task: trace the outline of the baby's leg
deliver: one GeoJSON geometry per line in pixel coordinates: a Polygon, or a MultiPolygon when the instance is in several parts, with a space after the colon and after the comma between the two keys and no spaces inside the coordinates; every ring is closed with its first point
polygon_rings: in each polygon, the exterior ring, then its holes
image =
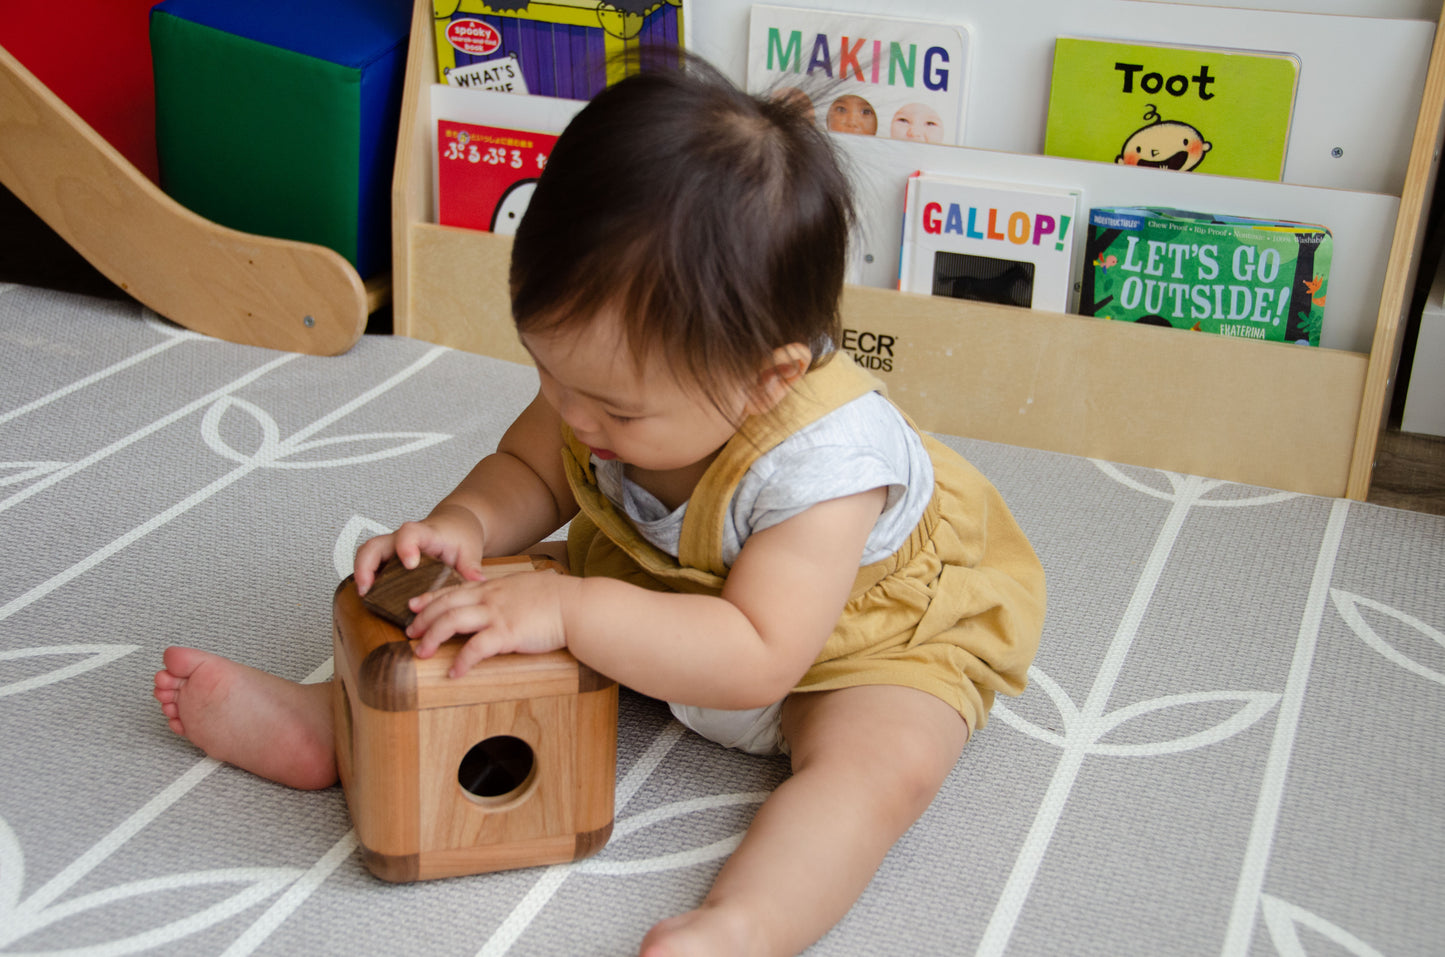
{"type": "Polygon", "coordinates": [[[867,686],[830,692],[793,695],[784,706],[783,731],[791,746],[794,773],[761,807],[740,846],[725,865],[700,909],[659,923],[643,942],[642,957],[690,954],[796,954],[825,934],[858,899],[892,845],[922,814],[953,767],[969,734],[966,724],[952,708],[929,694],[896,686],[867,686]]]}
{"type": "Polygon", "coordinates": [[[202,749],[208,755],[274,781],[296,788],[315,789],[334,785],[338,779],[334,756],[331,683],[299,684],[197,649],[170,647],[163,653],[164,669],[156,674],[154,694],[171,728],[202,749]]]}

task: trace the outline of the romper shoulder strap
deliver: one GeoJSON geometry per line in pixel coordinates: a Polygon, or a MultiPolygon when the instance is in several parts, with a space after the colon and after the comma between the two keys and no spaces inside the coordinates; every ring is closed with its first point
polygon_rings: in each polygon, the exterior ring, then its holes
{"type": "Polygon", "coordinates": [[[727,514],[738,483],[758,458],[794,433],[841,406],[874,390],[886,394],[884,383],[858,367],[846,353],[838,352],[825,364],[807,374],[770,412],[748,418],[706,471],[690,497],[684,517],[679,550],[680,564],[705,570],[716,576],[725,576],[727,571],[722,562],[722,546],[727,514]]]}

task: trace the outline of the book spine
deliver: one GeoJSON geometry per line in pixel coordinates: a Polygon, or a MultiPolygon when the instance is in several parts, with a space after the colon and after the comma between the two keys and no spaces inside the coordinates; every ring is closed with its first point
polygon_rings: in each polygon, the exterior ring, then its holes
{"type": "Polygon", "coordinates": [[[919,182],[919,173],[916,172],[909,177],[905,187],[905,196],[897,289],[902,292],[911,289],[911,279],[915,254],[915,218],[917,209],[919,182]]]}

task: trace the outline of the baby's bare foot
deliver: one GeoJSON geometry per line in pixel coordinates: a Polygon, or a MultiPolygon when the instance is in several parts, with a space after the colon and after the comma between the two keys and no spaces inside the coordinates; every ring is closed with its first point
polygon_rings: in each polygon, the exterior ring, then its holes
{"type": "Polygon", "coordinates": [[[742,915],[725,908],[705,904],[698,909],[661,921],[645,936],[640,949],[640,957],[702,957],[708,955],[762,954],[770,952],[754,939],[756,930],[742,915]]]}
{"type": "Polygon", "coordinates": [[[190,740],[209,756],[294,788],[313,789],[328,787],[337,781],[333,744],[330,683],[302,685],[197,649],[171,646],[163,654],[165,669],[156,674],[154,694],[172,730],[190,740]]]}

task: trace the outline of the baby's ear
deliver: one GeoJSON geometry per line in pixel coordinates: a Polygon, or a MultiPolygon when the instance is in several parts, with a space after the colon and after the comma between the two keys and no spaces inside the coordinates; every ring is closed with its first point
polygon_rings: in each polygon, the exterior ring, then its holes
{"type": "Polygon", "coordinates": [[[758,375],[757,381],[745,409],[745,414],[752,415],[766,413],[776,406],[808,371],[812,360],[811,350],[803,343],[793,343],[774,350],[765,362],[758,375]]]}

